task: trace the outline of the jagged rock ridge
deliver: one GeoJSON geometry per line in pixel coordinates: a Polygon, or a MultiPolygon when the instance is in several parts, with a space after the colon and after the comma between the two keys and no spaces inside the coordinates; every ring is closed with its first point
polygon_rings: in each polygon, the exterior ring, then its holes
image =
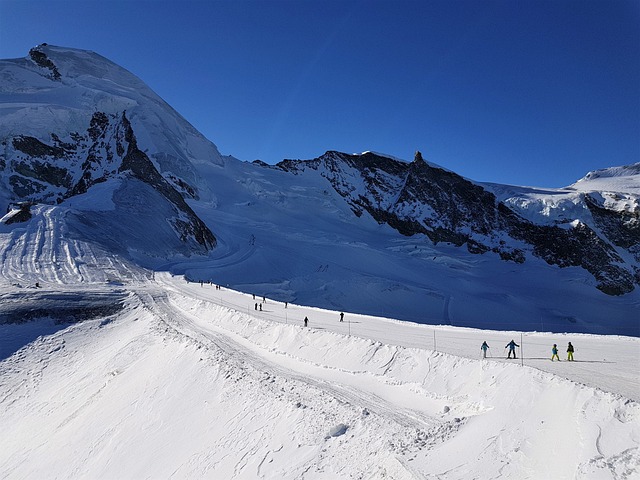
{"type": "Polygon", "coordinates": [[[355,215],[360,216],[366,211],[379,223],[386,223],[404,235],[423,234],[435,244],[445,242],[458,246],[465,245],[469,252],[480,254],[493,252],[506,261],[525,263],[528,253],[540,258],[549,264],[561,267],[580,267],[590,272],[597,281],[597,288],[610,295],[621,295],[632,291],[640,282],[638,265],[625,262],[617,250],[621,249],[637,257],[640,241],[640,225],[637,212],[614,211],[600,205],[589,195],[584,195],[584,203],[593,216],[593,226],[577,220],[573,225],[539,225],[524,218],[496,197],[491,191],[454,173],[427,163],[418,151],[412,163],[396,160],[369,152],[359,155],[352,155],[331,151],[316,159],[307,161],[284,160],[275,167],[296,174],[309,170],[315,171],[328,180],[333,188],[349,203],[355,215]]]}

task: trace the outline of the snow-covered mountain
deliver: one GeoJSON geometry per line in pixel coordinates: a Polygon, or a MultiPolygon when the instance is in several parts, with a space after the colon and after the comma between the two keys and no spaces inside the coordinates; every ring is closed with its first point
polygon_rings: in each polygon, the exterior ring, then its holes
{"type": "MultiPolygon", "coordinates": [[[[203,158],[211,162],[222,161],[217,149],[136,77],[122,68],[92,52],[44,45],[32,48],[27,58],[0,61],[2,88],[0,95],[0,144],[2,148],[0,197],[5,205],[20,202],[24,213],[26,202],[59,204],[68,198],[86,193],[93,185],[109,181],[114,194],[109,208],[117,213],[92,219],[85,213],[85,221],[95,221],[112,231],[118,231],[119,216],[136,215],[147,201],[158,210],[151,215],[141,214],[148,221],[144,227],[147,233],[165,238],[165,255],[176,249],[182,253],[205,252],[215,245],[215,238],[184,201],[184,196],[198,196],[207,186],[198,183],[198,176],[192,164],[203,158]]],[[[114,242],[129,246],[126,232],[120,232],[114,242]]]]}
{"type": "MultiPolygon", "coordinates": [[[[571,203],[572,216],[555,213],[552,221],[549,211],[538,211],[527,218],[519,211],[531,194],[498,199],[489,189],[451,172],[425,162],[419,151],[411,164],[370,153],[359,155],[347,155],[336,152],[329,152],[318,159],[306,162],[283,161],[278,167],[296,173],[312,171],[327,179],[335,190],[343,196],[357,217],[367,211],[377,222],[388,224],[405,236],[424,235],[437,245],[442,242],[466,247],[469,252],[481,254],[492,252],[504,260],[523,264],[529,255],[539,258],[552,265],[581,267],[590,272],[598,282],[596,287],[609,295],[621,295],[632,291],[640,282],[640,203],[637,193],[582,191],[578,196],[556,191],[555,197],[563,196],[564,203],[571,203]]],[[[625,171],[635,172],[636,191],[639,183],[639,163],[625,171]]],[[[559,209],[551,206],[551,192],[541,200],[548,210],[559,209]]]]}
{"type": "Polygon", "coordinates": [[[394,479],[549,478],[635,478],[640,474],[639,291],[637,285],[639,165],[597,171],[565,189],[551,190],[476,183],[419,158],[410,163],[371,152],[353,156],[331,151],[316,159],[268,165],[225,157],[136,77],[93,52],[41,45],[23,59],[0,61],[0,208],[8,210],[0,225],[0,478],[394,479]],[[575,362],[550,362],[550,347],[557,343],[563,353],[569,340],[576,346],[575,362]],[[505,359],[505,343],[518,341],[518,359],[505,359]],[[487,359],[480,358],[482,341],[490,345],[487,359]]]}
{"type": "MultiPolygon", "coordinates": [[[[312,161],[286,160],[275,166],[223,157],[214,146],[134,75],[93,52],[40,44],[26,58],[0,61],[0,169],[0,207],[9,210],[0,227],[6,239],[4,259],[35,241],[51,238],[49,247],[21,257],[37,271],[37,264],[63,262],[82,279],[100,277],[88,272],[84,255],[66,255],[69,249],[117,256],[117,260],[187,275],[191,279],[213,281],[282,300],[372,314],[387,314],[419,322],[484,327],[640,334],[640,325],[634,315],[640,302],[640,176],[637,165],[595,172],[565,189],[550,190],[477,183],[423,160],[419,154],[411,163],[370,152],[354,155],[331,151],[312,161]],[[60,237],[46,235],[51,231],[60,232],[60,237]]],[[[5,272],[8,280],[19,281],[19,268],[5,272]]]]}

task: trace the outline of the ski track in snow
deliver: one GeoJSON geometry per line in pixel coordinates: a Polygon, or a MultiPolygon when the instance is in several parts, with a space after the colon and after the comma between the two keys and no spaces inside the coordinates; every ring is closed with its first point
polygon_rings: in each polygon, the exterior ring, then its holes
{"type": "MultiPolygon", "coordinates": [[[[463,358],[414,346],[416,328],[430,328],[384,319],[377,320],[345,313],[354,323],[338,322],[336,313],[266,300],[263,313],[252,311],[252,296],[157,273],[156,282],[136,281],[126,287],[132,294],[123,313],[75,324],[50,335],[40,337],[0,363],[0,412],[5,432],[0,443],[0,474],[6,478],[270,478],[393,478],[397,479],[430,478],[631,478],[640,472],[639,436],[640,406],[635,402],[537,370],[502,361],[463,358]],[[396,343],[369,338],[376,333],[376,321],[396,343]],[[309,315],[311,328],[302,328],[299,317],[309,315]],[[345,328],[361,329],[359,336],[346,334],[345,328]]],[[[441,334],[463,335],[465,329],[450,328],[441,334]]],[[[489,332],[471,331],[474,336],[489,332]]]]}
{"type": "MultiPolygon", "coordinates": [[[[576,346],[576,362],[551,363],[547,357],[551,342],[562,343],[564,336],[527,332],[524,344],[525,364],[498,358],[479,360],[479,345],[485,338],[497,354],[515,333],[422,325],[349,313],[339,322],[337,312],[266,300],[259,312],[251,295],[192,282],[164,273],[151,274],[100,251],[97,247],[69,239],[53,217],[63,211],[44,208],[27,229],[4,237],[2,302],[8,310],[36,304],[51,320],[0,325],[7,342],[19,342],[0,363],[0,417],[4,428],[0,446],[0,475],[4,478],[273,478],[292,479],[391,478],[395,479],[544,478],[632,478],[640,473],[640,414],[637,367],[639,343],[637,338],[578,335],[569,336],[576,346]],[[124,309],[73,323],[54,323],[68,303],[101,307],[111,301],[124,301],[124,309]],[[32,284],[36,278],[43,283],[39,289],[20,287],[18,283],[32,284]],[[304,315],[310,318],[310,329],[302,326],[304,315]]],[[[242,256],[254,254],[249,246],[242,256]]]]}

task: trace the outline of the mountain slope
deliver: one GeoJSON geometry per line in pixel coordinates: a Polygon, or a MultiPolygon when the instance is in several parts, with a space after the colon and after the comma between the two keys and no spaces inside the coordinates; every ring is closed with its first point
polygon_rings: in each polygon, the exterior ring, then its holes
{"type": "Polygon", "coordinates": [[[424,234],[435,244],[443,242],[459,246],[466,245],[468,252],[482,254],[492,251],[506,261],[525,263],[527,252],[559,267],[578,266],[590,272],[598,282],[596,287],[609,295],[620,295],[631,292],[640,282],[640,201],[638,196],[626,196],[632,202],[630,208],[622,211],[611,207],[595,195],[586,193],[578,200],[591,215],[551,223],[524,217],[510,207],[514,200],[499,201],[491,191],[442,168],[432,166],[423,160],[419,152],[411,164],[368,152],[361,155],[347,155],[336,152],[329,152],[318,159],[305,162],[282,161],[277,167],[298,174],[308,171],[316,172],[330,182],[332,187],[344,197],[358,217],[366,210],[378,223],[386,223],[405,236],[424,234]],[[631,259],[625,262],[623,255],[631,259]]]}
{"type": "MultiPolygon", "coordinates": [[[[164,218],[157,216],[157,221],[170,224],[174,232],[168,232],[167,243],[173,243],[170,237],[175,236],[188,245],[181,253],[205,252],[215,246],[215,237],[186,204],[182,195],[198,196],[201,190],[192,163],[200,158],[193,155],[192,151],[206,155],[207,160],[223,162],[217,150],[135,76],[93,52],[42,45],[31,50],[28,58],[0,61],[0,76],[4,79],[0,102],[0,136],[3,149],[0,161],[3,175],[0,189],[6,202],[43,202],[57,205],[67,198],[84,193],[95,184],[103,182],[123,182],[137,185],[144,190],[152,189],[159,193],[158,205],[166,205],[164,218]],[[127,178],[139,180],[132,183],[127,178]]],[[[122,246],[127,246],[127,235],[121,238],[122,246]]],[[[168,253],[168,249],[150,254],[168,253]]]]}
{"type": "MultiPolygon", "coordinates": [[[[131,264],[183,274],[194,280],[210,280],[261,295],[309,305],[391,316],[416,322],[495,328],[590,332],[640,335],[640,326],[634,314],[640,304],[638,284],[640,177],[635,166],[597,172],[565,189],[549,190],[477,183],[418,158],[410,163],[371,152],[355,156],[332,151],[312,161],[286,160],[276,166],[245,163],[223,155],[135,76],[93,52],[40,44],[26,58],[0,61],[0,206],[9,210],[0,227],[4,260],[11,263],[4,280],[20,281],[20,264],[37,272],[37,265],[61,262],[60,268],[84,272],[85,256],[114,256],[113,264],[131,264]],[[32,250],[25,246],[50,238],[58,246],[32,250]],[[81,248],[81,255],[64,254],[81,248]]],[[[72,280],[97,278],[83,273],[72,280]]],[[[31,280],[57,283],[54,277],[31,280]]]]}

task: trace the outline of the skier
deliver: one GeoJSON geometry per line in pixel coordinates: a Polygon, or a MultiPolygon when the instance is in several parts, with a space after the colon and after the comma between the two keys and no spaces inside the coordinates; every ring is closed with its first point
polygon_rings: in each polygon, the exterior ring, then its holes
{"type": "Polygon", "coordinates": [[[304,322],[304,326],[307,327],[308,325],[308,321],[309,321],[307,317],[305,315],[304,322]]]}
{"type": "Polygon", "coordinates": [[[555,343],[552,348],[552,356],[551,360],[553,361],[555,357],[558,361],[560,361],[559,359],[557,346],[555,343]]]}
{"type": "Polygon", "coordinates": [[[574,360],[573,358],[574,348],[570,341],[568,344],[567,350],[567,354],[568,358],[567,359],[568,361],[572,361],[574,360]]]}
{"type": "Polygon", "coordinates": [[[262,311],[262,303],[260,303],[259,306],[259,311],[262,311]]]}
{"type": "Polygon", "coordinates": [[[258,303],[255,303],[255,307],[254,307],[257,312],[258,309],[258,303]]]}
{"type": "Polygon", "coordinates": [[[509,348],[508,354],[508,358],[511,358],[511,354],[513,353],[513,358],[515,359],[517,358],[515,350],[516,347],[519,347],[519,345],[515,343],[516,342],[512,339],[505,348],[509,348]]]}
{"type": "Polygon", "coordinates": [[[487,350],[490,348],[486,342],[487,341],[483,341],[483,343],[480,348],[483,352],[483,358],[486,358],[487,350]]]}
{"type": "Polygon", "coordinates": [[[343,322],[344,314],[342,311],[340,314],[340,322],[343,322]]]}

